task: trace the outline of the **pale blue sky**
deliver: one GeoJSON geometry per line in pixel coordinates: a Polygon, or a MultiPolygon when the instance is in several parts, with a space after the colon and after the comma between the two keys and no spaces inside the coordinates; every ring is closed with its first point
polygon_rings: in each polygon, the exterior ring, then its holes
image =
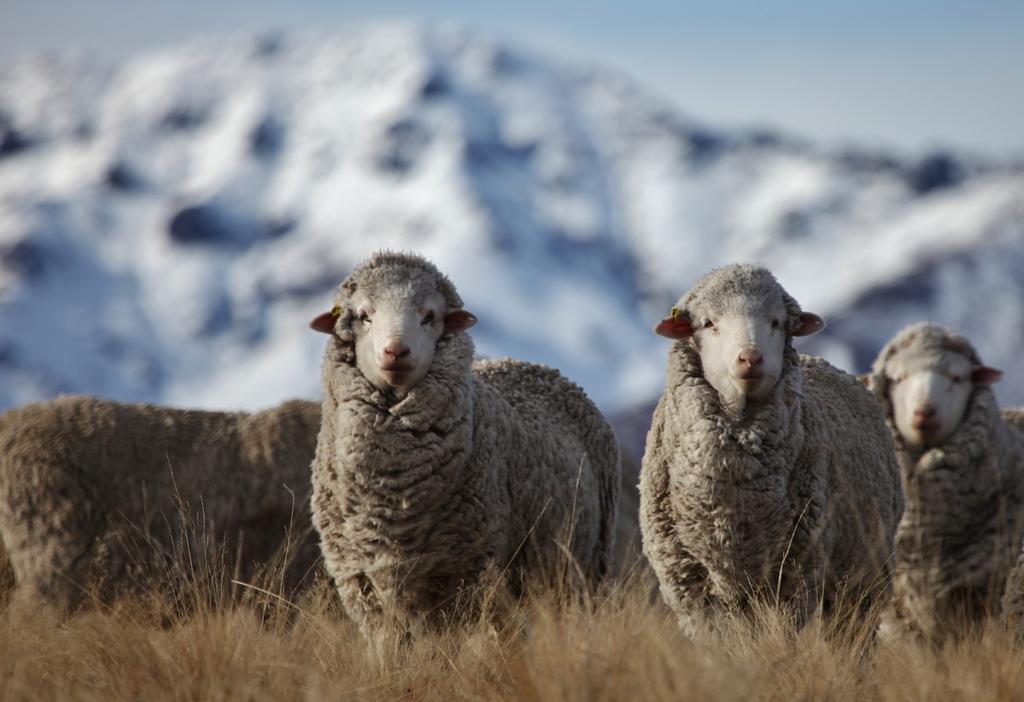
{"type": "Polygon", "coordinates": [[[859,2],[742,0],[697,3],[660,1],[606,2],[539,2],[532,0],[501,4],[453,0],[424,3],[381,0],[294,0],[288,3],[253,0],[150,2],[143,0],[0,0],[0,57],[17,52],[65,47],[97,49],[101,55],[121,56],[138,49],[169,44],[194,35],[235,34],[272,29],[325,28],[376,19],[415,19],[457,22],[485,33],[545,50],[623,69],[691,114],[714,124],[776,126],[822,142],[894,146],[911,153],[946,144],[1001,157],[1024,158],[1024,0],[863,0],[859,2]]]}

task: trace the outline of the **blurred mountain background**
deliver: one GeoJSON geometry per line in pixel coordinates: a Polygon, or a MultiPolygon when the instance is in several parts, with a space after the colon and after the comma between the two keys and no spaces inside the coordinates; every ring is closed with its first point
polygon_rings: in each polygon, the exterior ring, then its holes
{"type": "Polygon", "coordinates": [[[259,408],[289,397],[318,397],[323,337],[307,329],[307,321],[330,306],[333,289],[354,266],[380,248],[418,251],[438,262],[481,321],[472,333],[481,355],[507,355],[554,365],[582,386],[610,414],[633,451],[641,448],[650,410],[661,390],[666,342],[650,329],[698,277],[714,266],[736,261],[764,263],[800,302],[829,321],[825,331],[798,344],[854,373],[866,370],[878,349],[903,325],[925,318],[943,323],[971,337],[986,362],[1006,371],[997,391],[1002,404],[1024,404],[1024,159],[972,149],[907,150],[834,144],[775,129],[724,125],[699,118],[622,72],[449,26],[389,21],[334,33],[282,32],[186,42],[176,47],[103,60],[90,51],[26,52],[0,64],[0,410],[67,391],[209,408],[259,408]]]}

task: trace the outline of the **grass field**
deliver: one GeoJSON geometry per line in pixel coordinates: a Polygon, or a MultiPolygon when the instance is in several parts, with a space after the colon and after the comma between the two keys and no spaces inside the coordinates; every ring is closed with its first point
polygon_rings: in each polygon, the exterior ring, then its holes
{"type": "Polygon", "coordinates": [[[323,581],[292,603],[252,588],[206,586],[174,599],[163,593],[145,594],[90,608],[68,618],[16,597],[4,603],[0,633],[0,700],[317,700],[321,699],[484,700],[1001,700],[1024,699],[1024,653],[995,627],[972,640],[935,650],[913,641],[873,642],[866,624],[835,631],[818,621],[796,633],[771,610],[759,614],[754,622],[734,621],[715,639],[693,643],[681,635],[666,608],[651,593],[651,582],[637,578],[589,601],[558,605],[553,595],[518,603],[496,626],[490,620],[414,641],[400,654],[375,659],[353,625],[343,618],[323,581]]]}

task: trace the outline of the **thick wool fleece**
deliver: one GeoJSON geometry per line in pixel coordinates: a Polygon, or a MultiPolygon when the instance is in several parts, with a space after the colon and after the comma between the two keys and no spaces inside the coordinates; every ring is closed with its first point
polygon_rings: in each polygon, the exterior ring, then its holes
{"type": "Polygon", "coordinates": [[[182,410],[150,405],[125,404],[86,396],[67,396],[13,410],[0,417],[0,532],[20,588],[66,608],[77,605],[87,589],[99,585],[103,595],[113,595],[128,585],[154,584],[148,578],[166,576],[169,568],[187,572],[189,563],[167,564],[166,558],[184,554],[185,540],[200,538],[204,545],[222,553],[227,568],[246,580],[288,547],[287,582],[294,585],[314,568],[318,557],[309,515],[309,470],[320,422],[320,404],[295,400],[255,414],[182,410]]]}
{"type": "MultiPolygon", "coordinates": [[[[718,393],[705,378],[693,338],[677,341],[669,352],[666,388],[654,413],[644,455],[640,489],[643,549],[660,581],[662,595],[678,617],[681,627],[691,635],[714,628],[714,613],[724,610],[743,612],[756,600],[780,603],[801,624],[822,604],[828,613],[840,604],[867,607],[888,593],[894,533],[902,511],[902,495],[892,445],[879,408],[857,379],[816,358],[798,356],[787,336],[782,373],[770,396],[738,416],[723,409],[718,393]]],[[[757,312],[767,299],[781,301],[788,312],[788,330],[795,331],[802,310],[766,269],[737,264],[711,272],[679,304],[688,316],[692,305],[723,312],[757,312]]]]}
{"type": "Polygon", "coordinates": [[[902,510],[902,499],[892,450],[879,409],[856,379],[819,359],[800,356],[788,347],[782,376],[769,400],[751,417],[738,419],[723,411],[716,392],[702,376],[699,356],[686,341],[679,341],[669,353],[667,387],[657,407],[648,437],[641,478],[641,520],[646,554],[660,580],[663,597],[676,614],[683,629],[692,635],[713,626],[713,609],[745,610],[755,597],[778,602],[794,613],[800,624],[822,603],[830,611],[839,596],[866,606],[887,593],[894,532],[902,510]]]}
{"type": "MultiPolygon", "coordinates": [[[[975,387],[960,425],[944,443],[920,453],[907,446],[895,425],[885,365],[895,354],[908,349],[954,352],[979,364],[978,355],[967,340],[932,324],[917,324],[904,330],[882,349],[872,369],[868,385],[885,412],[901,470],[907,506],[897,532],[894,601],[898,624],[929,637],[942,638],[999,611],[1007,579],[1021,549],[1024,526],[1024,435],[1002,418],[990,387],[975,387]]],[[[1012,410],[1006,414],[1010,422],[1019,421],[1012,410]]]]}
{"type": "MultiPolygon", "coordinates": [[[[581,572],[589,584],[603,577],[610,566],[619,478],[618,445],[609,426],[582,390],[551,369],[506,359],[472,364],[473,343],[464,333],[441,337],[429,372],[400,400],[372,385],[354,365],[351,345],[341,333],[329,340],[323,369],[325,388],[323,419],[313,470],[313,512],[326,565],[348,613],[369,637],[394,630],[401,633],[434,626],[472,612],[483,583],[493,576],[505,576],[514,589],[533,577],[581,572]]],[[[356,288],[342,284],[342,295],[356,288]]]]}
{"type": "MultiPolygon", "coordinates": [[[[1003,621],[1018,638],[1024,638],[1024,554],[1022,552],[1008,578],[1002,602],[1002,613],[1003,621]]],[[[1002,416],[1007,425],[1015,431],[1019,441],[1024,447],[1024,408],[1003,408],[1002,416]]]]}

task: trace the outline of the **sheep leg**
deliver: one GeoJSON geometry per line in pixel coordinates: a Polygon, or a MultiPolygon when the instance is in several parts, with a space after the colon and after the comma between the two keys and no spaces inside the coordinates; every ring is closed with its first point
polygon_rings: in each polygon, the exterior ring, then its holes
{"type": "Polygon", "coordinates": [[[19,589],[28,594],[34,594],[66,611],[75,609],[85,596],[94,570],[93,550],[99,530],[100,512],[94,497],[79,478],[78,471],[60,464],[35,462],[21,465],[8,463],[6,467],[8,474],[0,487],[0,524],[4,524],[3,533],[4,545],[9,555],[19,589]],[[15,480],[11,475],[20,471],[27,474],[15,480]]]}

